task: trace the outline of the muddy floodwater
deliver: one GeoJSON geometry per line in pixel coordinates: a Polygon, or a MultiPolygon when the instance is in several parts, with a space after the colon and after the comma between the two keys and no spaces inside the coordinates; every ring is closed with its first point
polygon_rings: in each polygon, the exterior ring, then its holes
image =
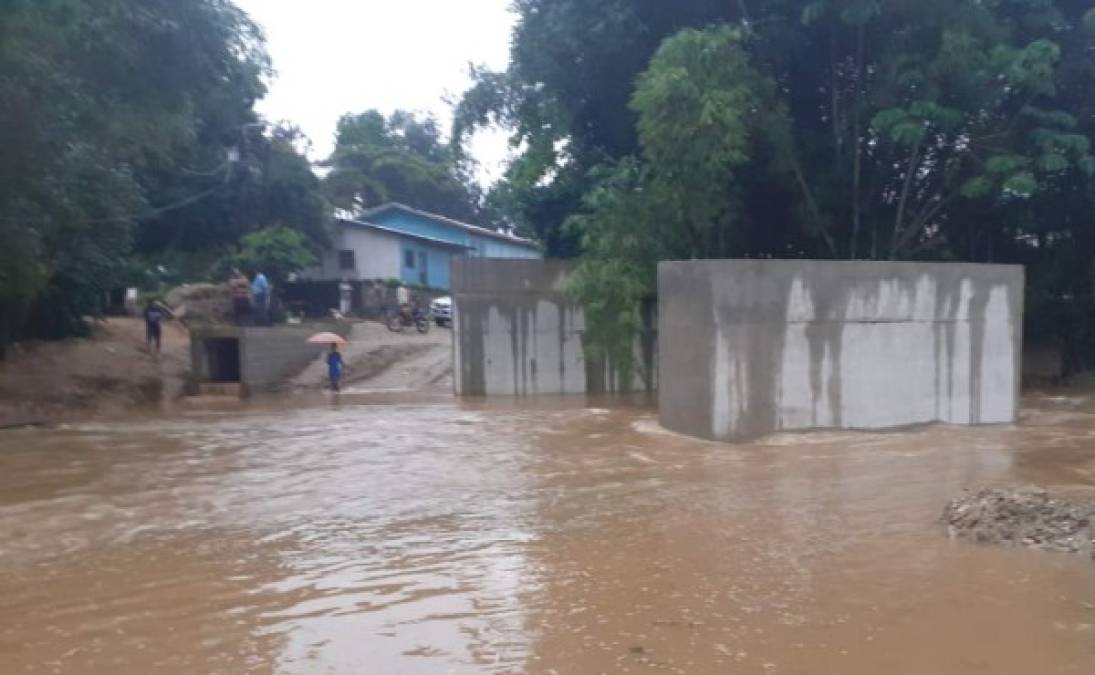
{"type": "Polygon", "coordinates": [[[516,405],[345,396],[340,404],[185,415],[0,433],[0,673],[146,674],[157,673],[633,673],[1006,674],[1095,673],[1095,564],[1080,557],[1026,550],[980,547],[948,540],[937,521],[944,504],[967,487],[1001,484],[1067,485],[1079,493],[1095,482],[1095,401],[1028,396],[1021,426],[976,429],[932,427],[892,433],[779,434],[749,445],[721,446],[662,432],[648,407],[569,399],[516,405]]]}

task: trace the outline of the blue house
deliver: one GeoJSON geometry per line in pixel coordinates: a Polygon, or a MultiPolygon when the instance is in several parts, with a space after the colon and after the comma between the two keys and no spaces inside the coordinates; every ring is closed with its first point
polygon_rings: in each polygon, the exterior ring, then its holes
{"type": "Polygon", "coordinates": [[[539,259],[542,254],[537,244],[532,241],[412,208],[398,203],[390,203],[365,212],[355,219],[338,219],[332,248],[323,255],[320,266],[301,276],[314,281],[353,281],[397,278],[406,283],[447,290],[450,286],[450,265],[453,257],[463,257],[539,259]]]}

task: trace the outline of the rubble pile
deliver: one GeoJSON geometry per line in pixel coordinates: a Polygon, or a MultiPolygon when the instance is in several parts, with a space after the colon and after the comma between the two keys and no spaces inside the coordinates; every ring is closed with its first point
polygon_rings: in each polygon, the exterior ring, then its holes
{"type": "Polygon", "coordinates": [[[224,284],[188,284],[173,289],[165,296],[164,301],[175,312],[176,317],[188,322],[226,321],[232,318],[232,303],[229,288],[224,284]]]}
{"type": "Polygon", "coordinates": [[[952,537],[985,544],[1017,545],[1087,555],[1095,562],[1095,504],[1083,504],[1052,496],[1044,490],[1008,490],[996,488],[986,488],[965,495],[950,502],[944,510],[942,519],[952,537]]]}

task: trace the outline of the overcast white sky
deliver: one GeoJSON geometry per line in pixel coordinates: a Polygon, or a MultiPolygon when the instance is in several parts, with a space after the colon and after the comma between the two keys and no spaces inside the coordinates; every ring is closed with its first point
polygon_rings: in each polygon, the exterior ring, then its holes
{"type": "MultiPolygon", "coordinates": [[[[313,142],[313,159],[325,158],[332,150],[335,125],[342,114],[376,108],[387,114],[396,109],[433,112],[447,131],[452,113],[443,98],[458,95],[470,85],[467,70],[469,61],[499,69],[506,67],[514,15],[509,12],[509,0],[261,0],[235,0],[265,29],[276,75],[266,99],[259,104],[259,111],[273,121],[286,120],[298,125],[313,142]]],[[[472,150],[483,165],[485,183],[498,177],[498,166],[508,154],[504,134],[478,134],[472,150]]]]}

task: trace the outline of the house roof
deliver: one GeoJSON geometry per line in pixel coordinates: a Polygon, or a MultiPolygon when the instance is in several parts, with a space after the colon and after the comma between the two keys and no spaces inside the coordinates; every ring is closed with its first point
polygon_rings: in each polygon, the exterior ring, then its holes
{"type": "Polygon", "coordinates": [[[397,236],[429,243],[437,246],[463,250],[470,250],[474,247],[467,246],[436,238],[422,235],[408,233],[403,231],[371,223],[351,219],[339,218],[337,221],[343,224],[383,232],[397,236]]]}
{"type": "Polygon", "coordinates": [[[361,215],[366,219],[393,210],[402,211],[438,223],[458,228],[479,236],[491,238],[527,248],[539,250],[539,245],[532,240],[500,233],[487,228],[456,220],[432,213],[419,210],[397,202],[391,202],[366,211],[361,215]]]}

